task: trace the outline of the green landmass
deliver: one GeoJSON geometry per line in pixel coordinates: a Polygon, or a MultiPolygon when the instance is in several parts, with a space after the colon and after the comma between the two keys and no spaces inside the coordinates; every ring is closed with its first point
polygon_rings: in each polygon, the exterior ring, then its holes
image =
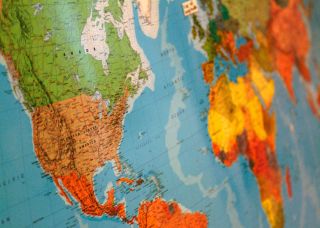
{"type": "Polygon", "coordinates": [[[141,68],[139,75],[139,79],[143,80],[147,80],[148,76],[146,72],[142,69],[141,68]]]}
{"type": "Polygon", "coordinates": [[[202,40],[204,38],[205,34],[205,32],[200,23],[195,15],[192,16],[193,24],[194,24],[192,28],[193,30],[193,35],[195,39],[196,35],[198,35],[200,40],[202,40]]]}
{"type": "MultiPolygon", "coordinates": [[[[86,52],[81,45],[81,33],[94,5],[92,1],[84,0],[67,0],[59,3],[41,0],[36,1],[14,0],[3,0],[3,7],[0,16],[0,49],[6,54],[11,56],[15,66],[20,74],[19,85],[23,93],[27,108],[32,108],[46,105],[85,93],[92,96],[99,89],[104,99],[109,99],[112,105],[123,95],[126,88],[133,94],[137,89],[127,78],[128,73],[138,68],[141,63],[139,56],[131,47],[128,38],[125,34],[121,40],[112,24],[106,24],[107,43],[110,49],[110,54],[108,59],[109,73],[105,73],[101,63],[86,52]],[[41,6],[41,10],[36,13],[36,5],[41,6]]],[[[108,9],[119,18],[121,9],[117,1],[110,0],[108,9]]]]}
{"type": "Polygon", "coordinates": [[[109,6],[105,8],[107,9],[104,9],[109,12],[113,15],[114,19],[118,21],[121,21],[122,17],[122,11],[120,7],[119,8],[119,4],[120,4],[118,0],[109,0],[108,2],[109,6]]]}
{"type": "Polygon", "coordinates": [[[213,61],[215,56],[216,56],[217,52],[216,42],[210,37],[212,36],[207,36],[204,45],[202,46],[203,50],[207,53],[208,59],[208,61],[213,61]]]}
{"type": "Polygon", "coordinates": [[[211,20],[209,23],[209,29],[211,37],[214,42],[219,43],[221,42],[221,38],[218,34],[218,27],[215,21],[216,20],[211,20]]]}
{"type": "Polygon", "coordinates": [[[110,54],[108,59],[109,73],[106,77],[100,77],[97,84],[97,87],[100,92],[110,99],[111,104],[117,101],[122,95],[125,88],[129,89],[132,94],[136,91],[135,87],[127,77],[128,73],[132,72],[138,68],[141,63],[141,61],[138,54],[131,48],[130,43],[128,36],[124,34],[123,38],[121,40],[118,36],[117,30],[110,23],[106,23],[106,31],[108,43],[113,45],[109,45],[110,54]]]}
{"type": "Polygon", "coordinates": [[[220,4],[220,10],[223,20],[228,20],[230,17],[229,12],[226,6],[222,4],[220,4]]]}

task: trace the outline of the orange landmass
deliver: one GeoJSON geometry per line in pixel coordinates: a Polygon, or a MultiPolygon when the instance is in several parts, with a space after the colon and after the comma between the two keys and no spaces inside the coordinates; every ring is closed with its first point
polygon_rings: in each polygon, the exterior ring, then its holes
{"type": "Polygon", "coordinates": [[[115,166],[114,171],[121,172],[121,165],[117,152],[122,136],[122,123],[126,109],[126,95],[115,105],[111,113],[107,113],[107,108],[103,100],[95,100],[91,97],[86,95],[81,95],[70,99],[58,102],[48,106],[40,107],[36,108],[32,114],[33,136],[35,151],[43,169],[51,175],[61,194],[70,205],[72,202],[65,190],[76,200],[84,213],[91,216],[100,216],[104,214],[111,216],[117,216],[125,221],[130,221],[126,218],[125,211],[125,207],[123,203],[117,205],[114,198],[114,189],[109,190],[107,200],[104,204],[100,204],[96,199],[93,186],[93,181],[94,173],[107,162],[114,162],[115,166]]]}
{"type": "Polygon", "coordinates": [[[292,198],[293,194],[292,190],[291,179],[290,169],[287,167],[286,168],[286,177],[285,175],[287,190],[289,198],[292,198]]]}
{"type": "Polygon", "coordinates": [[[268,28],[268,33],[275,63],[277,69],[284,82],[293,101],[295,101],[295,97],[293,87],[293,66],[296,65],[304,81],[309,82],[311,81],[311,77],[310,72],[306,64],[308,52],[310,47],[310,40],[308,36],[308,32],[299,7],[301,0],[289,0],[288,6],[283,8],[277,5],[276,1],[271,0],[271,15],[268,28]]]}
{"type": "Polygon", "coordinates": [[[204,77],[205,82],[209,84],[213,81],[214,78],[213,69],[214,66],[213,61],[208,61],[210,62],[206,62],[202,64],[202,70],[204,77]]]}
{"type": "Polygon", "coordinates": [[[140,228],[161,228],[159,227],[168,228],[187,228],[187,227],[191,228],[195,227],[200,228],[208,226],[208,222],[205,214],[198,212],[183,212],[179,204],[175,202],[167,202],[159,198],[157,198],[150,202],[143,202],[140,206],[138,211],[137,222],[140,228]]]}
{"type": "Polygon", "coordinates": [[[221,162],[225,165],[229,167],[230,166],[238,159],[239,151],[236,143],[233,143],[230,150],[227,151],[221,150],[219,146],[213,142],[212,143],[212,148],[214,152],[215,156],[217,156],[221,162]]]}
{"type": "MultiPolygon", "coordinates": [[[[231,59],[234,63],[235,60],[234,57],[237,51],[236,44],[235,40],[234,35],[232,32],[226,31],[219,31],[218,34],[222,37],[222,41],[220,45],[217,47],[221,49],[222,48],[229,54],[231,59]]],[[[228,56],[224,56],[224,52],[222,51],[220,51],[220,54],[226,58],[228,58],[228,56]]]]}
{"type": "Polygon", "coordinates": [[[121,183],[125,183],[129,185],[132,185],[135,181],[129,178],[125,177],[120,177],[117,181],[117,185],[120,185],[121,183]]]}
{"type": "Polygon", "coordinates": [[[235,62],[235,58],[236,56],[239,61],[239,62],[243,62],[247,60],[250,56],[253,48],[253,42],[250,40],[246,43],[242,45],[237,50],[235,37],[232,32],[224,31],[219,31],[218,33],[222,38],[222,42],[216,47],[219,53],[220,54],[226,59],[230,59],[234,62],[235,62]],[[225,55],[227,52],[228,56],[225,55]]]}
{"type": "MultiPolygon", "coordinates": [[[[124,203],[116,204],[114,196],[114,190],[113,188],[107,191],[107,199],[104,204],[100,204],[96,199],[94,194],[94,190],[93,186],[92,181],[88,180],[85,176],[81,176],[75,171],[63,176],[55,177],[55,183],[58,183],[58,187],[60,191],[65,197],[66,195],[63,189],[63,187],[68,190],[68,191],[75,199],[79,204],[81,208],[83,213],[92,216],[102,216],[104,213],[111,217],[116,216],[120,218],[125,221],[129,221],[126,217],[125,207],[124,203]],[[57,182],[60,181],[61,183],[57,182]]],[[[71,203],[71,201],[67,195],[67,201],[71,203]]]]}
{"type": "Polygon", "coordinates": [[[276,68],[284,82],[292,100],[296,102],[293,86],[293,66],[296,66],[299,71],[304,83],[307,95],[307,100],[311,110],[316,117],[320,119],[320,105],[317,104],[317,98],[313,91],[312,79],[310,71],[307,65],[307,60],[311,44],[310,43],[310,39],[308,35],[308,30],[303,17],[303,2],[300,0],[289,0],[288,6],[283,8],[277,5],[275,1],[271,0],[271,6],[270,15],[271,13],[268,29],[269,42],[276,68]]]}
{"type": "Polygon", "coordinates": [[[281,193],[281,172],[277,162],[275,151],[272,151],[267,141],[262,141],[257,138],[253,133],[251,136],[248,136],[248,147],[245,155],[249,161],[250,167],[254,174],[258,182],[260,192],[260,196],[263,208],[267,216],[267,218],[271,227],[284,227],[284,218],[283,205],[281,193]]]}
{"type": "Polygon", "coordinates": [[[245,44],[240,46],[239,49],[238,49],[236,54],[239,61],[242,62],[248,60],[249,56],[250,57],[252,50],[253,46],[253,42],[251,41],[249,41],[245,44]]]}

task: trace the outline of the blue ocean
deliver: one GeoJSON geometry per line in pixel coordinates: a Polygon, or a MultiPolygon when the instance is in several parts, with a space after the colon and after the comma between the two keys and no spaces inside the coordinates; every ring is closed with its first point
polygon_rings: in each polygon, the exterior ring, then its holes
{"type": "MultiPolygon", "coordinates": [[[[138,42],[146,54],[155,75],[155,86],[153,91],[147,87],[135,102],[133,109],[125,118],[123,140],[118,151],[125,171],[130,176],[144,178],[145,182],[141,187],[131,192],[122,187],[118,187],[116,195],[117,201],[126,200],[128,215],[135,215],[142,200],[151,200],[158,195],[166,200],[174,200],[191,211],[200,211],[208,215],[209,227],[269,227],[261,206],[259,192],[256,181],[245,159],[241,158],[230,168],[225,167],[213,156],[210,139],[207,134],[207,124],[206,113],[209,106],[207,99],[209,89],[202,79],[201,64],[207,59],[195,47],[189,38],[190,28],[190,19],[182,15],[181,0],[177,1],[160,1],[160,27],[157,39],[147,38],[140,29],[135,10],[135,25],[138,42]]],[[[0,65],[0,226],[7,227],[129,227],[119,220],[107,217],[93,218],[83,215],[77,205],[68,206],[59,195],[51,178],[43,172],[37,161],[33,148],[31,123],[23,107],[16,99],[11,89],[6,69],[0,65]]],[[[297,106],[292,104],[282,82],[277,75],[273,75],[276,85],[276,95],[273,105],[277,120],[277,156],[283,175],[287,166],[291,170],[293,198],[288,198],[285,184],[283,184],[283,194],[286,217],[286,227],[314,227],[320,224],[320,181],[318,177],[320,173],[320,124],[311,112],[307,103],[302,83],[296,74],[294,83],[297,99],[297,106]]],[[[110,181],[115,187],[117,178],[113,172],[112,166],[109,162],[95,177],[95,189],[98,200],[103,202],[105,198],[104,192],[110,181]]]]}

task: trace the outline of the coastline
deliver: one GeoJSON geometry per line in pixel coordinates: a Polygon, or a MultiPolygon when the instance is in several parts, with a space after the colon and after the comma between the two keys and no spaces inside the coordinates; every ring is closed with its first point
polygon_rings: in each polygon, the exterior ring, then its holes
{"type": "Polygon", "coordinates": [[[17,101],[19,101],[28,117],[29,117],[31,126],[32,128],[32,125],[31,114],[25,105],[25,101],[22,92],[19,87],[17,78],[19,77],[18,73],[10,59],[7,58],[1,50],[0,52],[0,64],[4,66],[7,72],[7,75],[10,86],[13,92],[13,94],[17,101]]]}
{"type": "MultiPolygon", "coordinates": [[[[15,80],[11,71],[13,68],[15,71],[15,67],[12,65],[10,68],[9,64],[14,64],[7,60],[7,59],[4,54],[0,51],[0,65],[4,66],[7,72],[7,75],[10,86],[13,92],[13,94],[16,100],[19,101],[20,105],[22,106],[25,113],[28,117],[30,125],[31,131],[31,135],[32,141],[31,139],[32,149],[35,157],[39,163],[39,166],[41,170],[45,173],[47,173],[45,169],[43,168],[37,155],[35,151],[34,140],[33,142],[34,135],[34,131],[31,114],[24,104],[24,98],[20,89],[19,90],[18,82],[16,79],[15,80]]],[[[56,192],[64,202],[66,206],[67,205],[70,205],[64,196],[60,193],[59,186],[54,182],[53,182],[56,192]]]]}
{"type": "Polygon", "coordinates": [[[139,54],[141,61],[142,65],[142,69],[144,69],[146,74],[147,74],[148,78],[144,83],[138,90],[136,94],[132,97],[129,97],[127,101],[128,106],[127,113],[127,114],[131,112],[132,111],[135,100],[139,97],[145,88],[146,87],[150,88],[153,92],[154,90],[155,76],[151,69],[150,63],[149,62],[143,50],[138,43],[137,39],[136,38],[136,34],[134,24],[134,16],[132,4],[131,0],[125,0],[123,4],[122,11],[123,9],[123,21],[124,29],[129,39],[132,48],[139,54]]]}
{"type": "Polygon", "coordinates": [[[138,12],[139,18],[139,23],[142,30],[145,35],[153,39],[156,39],[158,34],[159,28],[159,4],[160,4],[159,0],[137,0],[138,8],[139,8],[138,12]]]}
{"type": "MultiPolygon", "coordinates": [[[[145,55],[143,50],[138,43],[136,37],[134,19],[133,21],[134,16],[132,4],[131,0],[125,0],[123,7],[124,18],[123,19],[123,27],[129,38],[131,47],[138,53],[141,60],[142,69],[146,70],[145,72],[148,77],[140,87],[135,95],[127,98],[127,113],[125,113],[122,122],[122,127],[125,121],[126,115],[132,111],[135,100],[139,97],[145,88],[148,87],[152,90],[154,90],[154,74],[151,70],[150,63],[145,55]]],[[[35,151],[34,138],[34,129],[32,119],[32,110],[27,109],[25,105],[25,100],[22,92],[19,87],[19,83],[18,80],[19,76],[19,72],[16,70],[12,60],[8,59],[4,53],[0,51],[0,64],[3,65],[6,70],[9,83],[12,90],[15,98],[21,105],[23,109],[29,118],[31,130],[31,140],[33,152],[38,162],[40,167],[43,172],[48,173],[42,166],[38,157],[35,151]]],[[[114,160],[110,160],[105,162],[103,166],[94,171],[93,176],[94,177],[102,171],[106,165],[110,162],[112,165],[115,176],[120,176],[120,171],[116,169],[114,160]]],[[[54,182],[55,190],[58,194],[59,198],[64,201],[65,205],[69,205],[65,198],[61,193],[58,185],[54,182]]],[[[123,133],[120,142],[118,146],[117,151],[119,157],[119,149],[124,136],[123,133]]],[[[66,187],[62,183],[61,185],[67,193],[70,193],[66,187]]],[[[122,200],[126,203],[126,198],[122,200]]],[[[74,199],[73,195],[68,195],[70,196],[74,199]]]]}
{"type": "MultiPolygon", "coordinates": [[[[193,44],[194,49],[201,53],[205,58],[208,58],[207,54],[202,48],[205,43],[205,40],[199,40],[199,37],[196,37],[196,39],[193,39],[192,34],[192,29],[191,29],[194,25],[193,21],[191,17],[189,17],[190,25],[190,31],[188,35],[188,41],[193,44]]],[[[201,9],[201,7],[200,6],[197,13],[197,17],[201,18],[202,20],[199,21],[201,25],[204,29],[209,22],[207,17],[205,11],[201,9]]]]}

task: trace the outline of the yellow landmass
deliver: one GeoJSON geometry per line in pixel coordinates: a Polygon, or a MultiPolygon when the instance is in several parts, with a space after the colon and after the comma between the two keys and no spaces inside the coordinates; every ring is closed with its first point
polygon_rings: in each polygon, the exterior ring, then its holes
{"type": "Polygon", "coordinates": [[[213,142],[226,153],[229,152],[236,141],[237,137],[243,133],[246,126],[246,131],[250,127],[261,141],[267,139],[267,133],[265,129],[263,108],[260,102],[258,95],[260,95],[267,107],[270,107],[274,94],[274,84],[272,80],[268,80],[263,74],[256,63],[252,61],[249,74],[244,78],[238,78],[236,83],[229,81],[225,75],[219,78],[215,86],[211,87],[210,95],[211,107],[208,116],[208,128],[209,134],[213,142]],[[255,89],[251,86],[253,82],[255,89]],[[247,120],[249,124],[245,124],[247,120]]]}
{"type": "Polygon", "coordinates": [[[210,95],[210,99],[211,107],[208,114],[208,130],[210,137],[214,143],[218,145],[224,152],[228,153],[236,141],[236,137],[242,133],[244,129],[244,116],[240,109],[238,105],[234,103],[232,95],[236,93],[236,91],[231,91],[230,84],[225,76],[221,76],[218,80],[215,86],[211,87],[210,95]]]}
{"type": "Polygon", "coordinates": [[[253,60],[250,62],[251,66],[250,70],[251,68],[250,78],[254,85],[258,90],[261,97],[267,109],[268,108],[271,106],[271,105],[273,97],[275,92],[274,81],[266,78],[259,68],[258,64],[254,61],[253,60]]]}
{"type": "Polygon", "coordinates": [[[264,210],[268,217],[268,222],[269,220],[270,227],[277,228],[279,228],[283,227],[284,222],[284,218],[279,216],[278,215],[282,213],[282,206],[281,202],[277,202],[274,198],[270,197],[262,201],[262,206],[264,210]]]}

